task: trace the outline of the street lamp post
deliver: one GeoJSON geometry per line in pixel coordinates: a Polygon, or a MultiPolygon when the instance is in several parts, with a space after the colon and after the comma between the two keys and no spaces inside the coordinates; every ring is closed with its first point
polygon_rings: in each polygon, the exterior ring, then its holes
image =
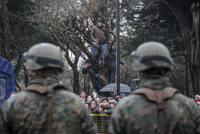
{"type": "Polygon", "coordinates": [[[116,0],[116,38],[117,48],[117,52],[116,56],[117,54],[116,61],[116,66],[117,80],[116,85],[117,91],[117,95],[120,95],[120,64],[119,63],[120,59],[120,55],[119,40],[119,35],[120,31],[119,26],[119,17],[120,19],[119,10],[119,0],[116,0]]]}

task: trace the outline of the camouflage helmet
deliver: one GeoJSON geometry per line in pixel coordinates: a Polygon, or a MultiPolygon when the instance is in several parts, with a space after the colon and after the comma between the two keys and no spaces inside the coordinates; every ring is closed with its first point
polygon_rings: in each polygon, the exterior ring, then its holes
{"type": "Polygon", "coordinates": [[[170,52],[169,51],[167,47],[161,43],[157,42],[146,42],[148,43],[141,44],[137,49],[137,50],[132,52],[131,57],[131,61],[133,61],[132,65],[133,69],[133,70],[137,71],[141,71],[149,69],[158,68],[165,68],[169,70],[172,70],[173,68],[173,61],[171,58],[170,52]]]}
{"type": "Polygon", "coordinates": [[[24,64],[27,70],[37,70],[51,68],[58,68],[62,73],[63,67],[63,63],[60,51],[58,49],[55,45],[48,43],[39,43],[41,44],[37,44],[31,47],[27,53],[24,53],[23,58],[23,59],[25,62],[24,64]]]}

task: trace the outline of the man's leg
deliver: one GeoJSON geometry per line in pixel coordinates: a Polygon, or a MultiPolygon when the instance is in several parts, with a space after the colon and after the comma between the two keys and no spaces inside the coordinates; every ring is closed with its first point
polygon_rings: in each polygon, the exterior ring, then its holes
{"type": "MultiPolygon", "coordinates": [[[[96,47],[92,46],[92,52],[94,56],[97,56],[98,55],[98,51],[96,47]]],[[[99,46],[99,43],[95,42],[92,43],[99,46]]]]}
{"type": "Polygon", "coordinates": [[[101,89],[105,86],[102,86],[102,85],[99,81],[98,86],[97,84],[98,89],[101,89]]]}
{"type": "Polygon", "coordinates": [[[92,78],[94,79],[91,79],[93,84],[97,87],[98,87],[98,89],[104,88],[103,87],[97,78],[92,78]]]}
{"type": "Polygon", "coordinates": [[[101,45],[102,53],[103,58],[102,59],[102,63],[105,67],[105,63],[104,59],[107,49],[107,43],[103,45],[101,45]]]}
{"type": "Polygon", "coordinates": [[[109,83],[110,84],[111,84],[115,75],[116,70],[114,68],[111,72],[110,70],[109,83]]]}
{"type": "Polygon", "coordinates": [[[110,71],[108,70],[106,78],[107,76],[108,78],[108,82],[110,85],[110,71]]]}

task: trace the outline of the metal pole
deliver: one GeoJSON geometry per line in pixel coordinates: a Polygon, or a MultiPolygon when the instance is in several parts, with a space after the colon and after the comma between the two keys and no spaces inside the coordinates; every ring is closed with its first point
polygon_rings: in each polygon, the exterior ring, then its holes
{"type": "Polygon", "coordinates": [[[187,64],[188,66],[187,59],[187,53],[185,49],[185,53],[186,67],[186,96],[190,97],[189,96],[189,92],[188,89],[189,91],[188,86],[188,69],[187,64]]]}
{"type": "Polygon", "coordinates": [[[120,31],[119,26],[120,28],[119,23],[119,17],[120,19],[119,12],[119,0],[116,0],[116,38],[117,48],[117,52],[116,56],[117,54],[116,61],[116,66],[117,80],[116,85],[117,91],[117,95],[120,95],[120,67],[119,63],[120,59],[120,51],[119,44],[120,46],[119,41],[119,35],[120,31]]]}

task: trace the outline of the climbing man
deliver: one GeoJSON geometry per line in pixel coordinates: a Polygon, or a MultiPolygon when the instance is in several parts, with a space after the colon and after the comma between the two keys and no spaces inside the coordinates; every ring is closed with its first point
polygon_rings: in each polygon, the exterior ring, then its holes
{"type": "MultiPolygon", "coordinates": [[[[105,67],[105,63],[104,59],[107,49],[107,43],[110,41],[112,41],[112,38],[108,28],[105,28],[107,27],[103,25],[103,22],[101,18],[98,18],[97,21],[97,25],[92,27],[91,31],[90,36],[91,34],[91,38],[94,42],[92,43],[94,44],[101,47],[102,55],[103,56],[102,61],[102,67],[105,67]]],[[[96,47],[92,46],[92,52],[95,58],[97,58],[98,54],[98,51],[96,47]]]]}

